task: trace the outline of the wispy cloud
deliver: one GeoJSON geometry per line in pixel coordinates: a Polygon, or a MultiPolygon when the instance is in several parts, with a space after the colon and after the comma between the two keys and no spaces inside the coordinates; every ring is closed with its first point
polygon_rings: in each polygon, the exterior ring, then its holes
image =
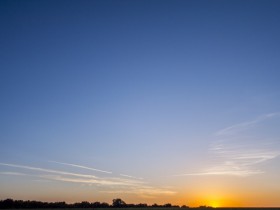
{"type": "Polygon", "coordinates": [[[266,173],[258,168],[258,164],[262,163],[275,158],[279,156],[280,154],[278,151],[262,150],[261,149],[257,150],[249,150],[247,151],[239,150],[235,148],[231,150],[230,148],[224,149],[221,148],[213,154],[216,160],[215,165],[201,172],[195,173],[191,173],[177,174],[173,176],[199,176],[220,175],[237,176],[242,177],[253,176],[251,175],[261,174],[266,173]]]}
{"type": "Polygon", "coordinates": [[[252,175],[264,173],[265,172],[259,171],[255,171],[237,170],[229,170],[224,168],[220,168],[217,170],[218,169],[211,171],[207,172],[195,173],[190,173],[182,174],[172,175],[177,177],[182,176],[203,176],[220,175],[238,176],[244,177],[252,175]]]}
{"type": "Polygon", "coordinates": [[[251,141],[238,142],[237,139],[234,143],[226,141],[224,141],[221,145],[220,141],[218,147],[213,146],[209,149],[215,157],[222,161],[216,166],[210,169],[209,168],[209,172],[215,173],[224,173],[229,175],[244,176],[249,176],[257,174],[261,174],[265,172],[259,169],[258,170],[258,165],[278,157],[280,155],[280,151],[269,147],[267,147],[263,144],[257,144],[251,141]],[[237,140],[238,146],[235,145],[237,140]]]}
{"type": "MultiPolygon", "coordinates": [[[[39,175],[37,176],[43,178],[66,182],[85,183],[97,184],[106,185],[133,185],[141,183],[138,181],[133,181],[128,179],[114,178],[102,178],[87,174],[70,173],[70,172],[61,171],[49,169],[34,167],[30,166],[13,164],[5,163],[0,163],[0,165],[16,168],[25,169],[33,171],[35,171],[44,172],[48,174],[39,175]],[[49,175],[49,173],[53,174],[57,174],[55,176],[53,175],[49,175]]],[[[20,174],[22,173],[14,172],[12,173],[16,174],[20,174]]]]}
{"type": "Polygon", "coordinates": [[[36,179],[31,181],[41,183],[47,183],[51,182],[51,180],[41,179],[36,179]]]}
{"type": "Polygon", "coordinates": [[[26,176],[27,174],[16,172],[0,172],[1,175],[8,175],[11,176],[9,175],[16,176],[26,176]]]}
{"type": "Polygon", "coordinates": [[[241,131],[251,128],[257,124],[265,120],[267,120],[276,117],[280,117],[280,112],[276,112],[274,113],[270,113],[259,116],[256,119],[249,121],[244,122],[230,126],[216,132],[217,137],[218,136],[225,135],[232,135],[241,131]]]}
{"type": "Polygon", "coordinates": [[[113,172],[98,169],[90,167],[80,165],[69,163],[60,162],[56,161],[48,161],[50,162],[59,164],[69,166],[80,168],[89,170],[99,172],[111,174],[113,172]]]}
{"type": "Polygon", "coordinates": [[[244,177],[265,173],[260,167],[260,164],[276,158],[280,155],[280,150],[276,148],[279,141],[269,142],[269,137],[262,137],[260,140],[257,134],[263,129],[259,124],[274,118],[280,118],[280,114],[278,111],[277,113],[273,113],[262,115],[253,120],[234,125],[221,130],[216,133],[216,139],[212,143],[209,149],[210,154],[213,161],[212,166],[200,172],[194,173],[185,173],[174,175],[175,176],[199,176],[220,175],[224,175],[244,177]],[[246,136],[241,131],[245,130],[247,130],[246,136]],[[257,130],[259,132],[256,132],[256,126],[258,125],[257,130]]]}
{"type": "Polygon", "coordinates": [[[134,194],[140,197],[149,198],[153,198],[159,195],[167,195],[171,196],[177,194],[177,192],[169,189],[164,188],[160,188],[148,186],[143,186],[139,187],[134,187],[128,190],[118,190],[120,189],[114,190],[104,190],[100,192],[111,194],[134,194]]]}
{"type": "Polygon", "coordinates": [[[112,178],[98,178],[94,179],[76,178],[70,177],[56,176],[48,175],[44,175],[40,177],[43,177],[47,179],[59,181],[76,183],[85,184],[93,184],[111,186],[138,186],[142,184],[143,183],[135,182],[130,180],[120,179],[119,180],[112,178]]]}
{"type": "Polygon", "coordinates": [[[52,173],[57,174],[66,175],[79,177],[92,178],[96,178],[96,176],[85,174],[81,174],[68,172],[56,170],[41,168],[29,166],[13,164],[5,163],[0,163],[0,165],[7,166],[15,168],[18,168],[30,170],[42,172],[52,173]]]}
{"type": "Polygon", "coordinates": [[[167,189],[154,187],[149,185],[148,183],[138,179],[133,179],[128,175],[122,174],[122,177],[99,177],[87,174],[74,173],[66,172],[68,171],[55,170],[30,166],[22,165],[7,163],[0,163],[0,165],[13,168],[19,169],[23,169],[38,172],[34,174],[30,174],[18,172],[0,172],[4,175],[21,175],[30,176],[44,180],[55,181],[73,183],[90,185],[102,186],[103,192],[117,192],[114,190],[122,190],[128,193],[139,193],[143,195],[143,197],[145,193],[147,196],[159,194],[172,194],[176,193],[167,189]]]}
{"type": "Polygon", "coordinates": [[[127,178],[136,179],[143,180],[143,178],[139,177],[137,177],[129,175],[124,174],[120,174],[120,176],[127,177],[127,178]]]}

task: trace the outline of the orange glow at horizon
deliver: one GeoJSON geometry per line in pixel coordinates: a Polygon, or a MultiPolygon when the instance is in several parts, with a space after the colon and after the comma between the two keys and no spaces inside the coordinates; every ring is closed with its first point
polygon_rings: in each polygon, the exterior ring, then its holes
{"type": "Polygon", "coordinates": [[[241,207],[247,202],[244,202],[244,198],[241,197],[234,193],[230,193],[227,191],[219,192],[219,190],[218,189],[214,190],[205,190],[203,191],[201,188],[199,192],[199,190],[194,191],[190,194],[186,194],[184,193],[182,197],[174,199],[174,204],[185,205],[192,207],[207,206],[216,208],[219,207],[241,207]]]}
{"type": "Polygon", "coordinates": [[[215,208],[224,207],[242,207],[241,202],[229,201],[221,199],[222,200],[216,199],[217,200],[213,199],[214,200],[208,199],[201,199],[203,200],[198,200],[194,202],[190,202],[189,205],[191,207],[207,206],[215,208]]]}

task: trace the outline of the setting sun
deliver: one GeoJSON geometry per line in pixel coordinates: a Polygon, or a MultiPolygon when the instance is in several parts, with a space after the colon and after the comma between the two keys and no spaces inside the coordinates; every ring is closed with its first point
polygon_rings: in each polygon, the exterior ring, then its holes
{"type": "Polygon", "coordinates": [[[214,208],[220,207],[220,205],[221,207],[220,202],[216,201],[211,201],[209,206],[213,207],[214,208]]]}

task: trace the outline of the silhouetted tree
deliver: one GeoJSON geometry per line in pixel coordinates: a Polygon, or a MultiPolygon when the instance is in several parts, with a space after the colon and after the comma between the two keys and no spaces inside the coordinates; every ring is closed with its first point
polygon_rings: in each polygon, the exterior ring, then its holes
{"type": "Polygon", "coordinates": [[[105,202],[102,202],[100,206],[100,208],[107,208],[111,206],[107,203],[105,202]]]}
{"type": "Polygon", "coordinates": [[[8,208],[14,208],[14,201],[11,199],[7,199],[3,201],[1,201],[0,209],[1,208],[5,208],[3,209],[8,208]]]}
{"type": "Polygon", "coordinates": [[[145,204],[139,203],[141,204],[137,204],[136,207],[145,208],[149,205],[145,204]]]}
{"type": "Polygon", "coordinates": [[[171,207],[173,206],[169,203],[165,204],[164,203],[164,207],[171,207]]]}
{"type": "MultiPolygon", "coordinates": [[[[68,204],[64,202],[48,202],[34,201],[26,200],[28,201],[18,200],[8,199],[4,200],[0,200],[0,209],[51,209],[72,208],[95,208],[93,209],[100,208],[107,208],[112,207],[123,208],[121,207],[129,208],[127,207],[133,208],[137,208],[160,207],[172,207],[177,208],[180,206],[173,206],[169,203],[162,205],[154,204],[150,206],[144,203],[136,204],[126,204],[122,199],[118,198],[114,199],[112,205],[108,205],[110,204],[104,202],[102,203],[98,202],[90,203],[86,201],[80,202],[78,203],[68,204]]],[[[199,208],[208,208],[210,207],[202,206],[199,208]]],[[[186,206],[182,206],[182,208],[187,208],[186,206]]],[[[247,209],[242,209],[245,210],[247,209]]]]}
{"type": "Polygon", "coordinates": [[[117,199],[113,199],[112,206],[115,207],[125,207],[126,205],[126,204],[122,199],[118,198],[117,199]]]}
{"type": "Polygon", "coordinates": [[[100,208],[101,204],[100,202],[95,202],[90,205],[94,208],[100,208]]]}

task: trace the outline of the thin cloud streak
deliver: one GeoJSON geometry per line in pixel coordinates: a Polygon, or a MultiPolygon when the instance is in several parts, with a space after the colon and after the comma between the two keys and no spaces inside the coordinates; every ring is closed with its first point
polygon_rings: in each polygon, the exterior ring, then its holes
{"type": "Polygon", "coordinates": [[[64,175],[74,176],[79,177],[92,178],[96,178],[96,176],[84,174],[80,174],[67,172],[63,171],[54,170],[41,168],[34,167],[22,165],[12,164],[4,163],[0,163],[0,165],[7,166],[15,168],[18,168],[30,170],[43,172],[59,174],[64,175]]]}
{"type": "Polygon", "coordinates": [[[249,171],[241,170],[239,171],[235,170],[231,171],[229,170],[226,170],[222,171],[215,171],[209,172],[193,173],[180,174],[174,175],[172,175],[176,177],[185,176],[206,176],[217,175],[221,175],[236,176],[245,177],[257,174],[261,174],[265,172],[261,171],[249,171]]]}
{"type": "Polygon", "coordinates": [[[238,151],[233,151],[229,152],[223,151],[223,153],[219,154],[214,154],[223,162],[217,163],[217,165],[216,166],[209,168],[206,170],[202,172],[194,173],[188,173],[173,175],[174,176],[199,176],[220,175],[237,176],[241,177],[245,177],[265,173],[265,172],[261,170],[255,169],[255,166],[260,163],[273,159],[279,156],[279,153],[266,151],[266,152],[262,151],[262,152],[250,152],[245,153],[238,151]]]}
{"type": "MultiPolygon", "coordinates": [[[[276,112],[259,116],[254,120],[245,122],[228,127],[217,132],[216,136],[222,137],[217,140],[210,146],[209,150],[212,155],[214,159],[215,165],[203,171],[194,173],[185,173],[174,175],[172,176],[198,176],[221,175],[229,175],[234,176],[245,177],[265,173],[265,171],[259,169],[261,163],[265,163],[280,156],[280,152],[277,148],[277,142],[272,143],[268,141],[269,138],[265,137],[259,138],[254,129],[257,124],[262,123],[267,120],[271,120],[273,118],[280,117],[280,112],[276,112]],[[245,134],[240,132],[245,130],[249,131],[245,134]]],[[[260,132],[262,127],[258,127],[258,132],[260,132]]]]}
{"type": "MultiPolygon", "coordinates": [[[[113,186],[111,185],[128,186],[138,186],[143,183],[138,181],[125,179],[115,178],[106,178],[108,179],[103,178],[99,178],[97,177],[93,178],[80,176],[84,178],[65,177],[67,176],[52,175],[45,174],[41,175],[34,175],[16,172],[0,172],[0,175],[4,175],[21,176],[29,176],[46,179],[48,180],[61,181],[66,182],[79,183],[84,184],[82,183],[93,184],[104,185],[108,185],[113,186]]],[[[39,171],[48,172],[51,170],[46,170],[45,171],[44,169],[39,171]]],[[[6,164],[6,166],[8,166],[13,167],[12,164],[6,164]]],[[[27,166],[22,166],[24,167],[17,167],[20,168],[27,168],[27,166]]],[[[70,176],[74,176],[72,174],[72,172],[70,176]]],[[[61,174],[65,175],[66,173],[61,174]]],[[[34,167],[30,167],[28,168],[32,168],[34,167]]],[[[67,175],[69,176],[68,172],[67,175]]],[[[60,174],[62,173],[57,173],[60,174]]]]}
{"type": "Polygon", "coordinates": [[[123,190],[125,189],[108,190],[104,190],[100,191],[103,193],[114,194],[134,194],[137,196],[145,198],[153,198],[159,195],[167,195],[171,196],[177,194],[177,192],[166,188],[160,187],[156,187],[144,185],[142,186],[130,187],[129,189],[123,190]]]}
{"type": "Polygon", "coordinates": [[[262,141],[258,141],[257,143],[254,129],[250,136],[239,135],[241,131],[251,129],[258,124],[264,121],[269,120],[273,118],[280,117],[280,112],[276,112],[259,116],[254,120],[242,123],[228,127],[216,133],[224,138],[215,143],[210,149],[210,150],[215,156],[223,161],[222,163],[217,166],[210,169],[210,173],[218,173],[223,172],[234,175],[248,176],[258,174],[264,173],[265,172],[257,169],[258,164],[263,163],[276,158],[280,155],[280,151],[277,150],[273,147],[266,147],[267,139],[258,139],[262,141]]]}
{"type": "Polygon", "coordinates": [[[256,125],[256,124],[268,119],[275,117],[280,117],[280,112],[274,112],[276,113],[271,113],[259,116],[255,120],[244,122],[227,127],[217,132],[216,131],[216,136],[228,135],[232,135],[241,131],[244,130],[248,129],[256,125]]]}
{"type": "Polygon", "coordinates": [[[148,196],[160,194],[169,194],[171,195],[177,193],[167,189],[154,187],[150,186],[145,182],[140,180],[115,177],[110,177],[102,178],[94,176],[83,174],[79,174],[66,172],[42,168],[33,167],[24,165],[11,164],[7,163],[0,163],[0,165],[5,166],[21,169],[25,169],[33,171],[45,172],[45,174],[27,174],[16,172],[0,172],[0,174],[7,175],[16,175],[29,176],[42,179],[47,181],[53,181],[73,183],[82,184],[94,185],[106,187],[108,189],[103,192],[117,192],[113,189],[123,189],[124,192],[129,193],[141,194],[143,196],[148,196]]]}
{"type": "Polygon", "coordinates": [[[48,161],[50,162],[59,164],[64,165],[75,167],[89,170],[100,172],[110,174],[112,174],[112,172],[98,169],[85,166],[74,164],[61,162],[55,161],[48,161]]]}
{"type": "Polygon", "coordinates": [[[159,195],[163,194],[168,195],[173,195],[177,193],[177,192],[160,188],[145,188],[145,187],[141,189],[133,189],[128,191],[126,190],[112,190],[102,191],[100,192],[111,194],[125,194],[129,193],[129,194],[146,195],[159,195]]]}
{"type": "Polygon", "coordinates": [[[16,172],[0,172],[0,175],[6,175],[19,176],[27,176],[27,174],[16,172]]]}
{"type": "Polygon", "coordinates": [[[243,144],[243,145],[239,148],[233,148],[225,143],[223,144],[225,145],[220,145],[218,150],[216,147],[214,151],[214,155],[224,161],[224,162],[216,167],[213,168],[212,171],[231,171],[232,174],[239,174],[243,176],[247,176],[252,175],[264,173],[264,171],[261,171],[254,168],[259,164],[276,158],[280,155],[280,151],[274,151],[270,149],[264,149],[266,148],[258,149],[249,149],[247,148],[245,149],[241,147],[246,147],[248,146],[243,144]],[[232,173],[235,172],[237,173],[232,173]]]}
{"type": "Polygon", "coordinates": [[[48,169],[34,167],[22,165],[4,163],[0,163],[0,165],[16,168],[26,169],[29,170],[43,172],[56,174],[61,175],[65,175],[63,176],[40,175],[31,175],[34,176],[60,181],[70,182],[81,183],[100,184],[103,185],[127,185],[134,186],[145,183],[143,181],[127,179],[124,179],[115,177],[102,178],[86,174],[80,174],[67,172],[48,169]],[[78,177],[79,178],[73,178],[73,176],[78,177]],[[69,176],[72,176],[70,179],[69,176]]]}
{"type": "Polygon", "coordinates": [[[123,174],[121,174],[119,175],[125,177],[135,179],[143,180],[143,178],[139,177],[137,177],[129,175],[123,174]]]}
{"type": "Polygon", "coordinates": [[[41,177],[52,180],[59,181],[76,183],[87,184],[108,185],[106,186],[137,186],[141,183],[135,182],[133,182],[125,180],[119,180],[119,181],[111,179],[89,179],[77,178],[63,177],[59,176],[55,176],[43,175],[45,176],[41,176],[41,177]]]}

